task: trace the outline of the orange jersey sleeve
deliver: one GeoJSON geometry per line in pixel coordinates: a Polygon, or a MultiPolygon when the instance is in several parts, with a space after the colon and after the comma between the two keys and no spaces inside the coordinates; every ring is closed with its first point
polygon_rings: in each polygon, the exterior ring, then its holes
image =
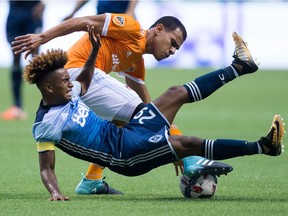
{"type": "MultiPolygon", "coordinates": [[[[125,14],[113,14],[107,13],[106,18],[101,35],[101,46],[94,66],[108,73],[112,72],[120,72],[133,77],[140,82],[145,80],[145,68],[143,56],[145,51],[146,39],[146,31],[144,31],[140,24],[130,16],[125,14]]],[[[68,68],[76,68],[83,67],[90,53],[91,46],[87,32],[68,50],[68,55],[69,59],[65,67],[68,68]]]]}

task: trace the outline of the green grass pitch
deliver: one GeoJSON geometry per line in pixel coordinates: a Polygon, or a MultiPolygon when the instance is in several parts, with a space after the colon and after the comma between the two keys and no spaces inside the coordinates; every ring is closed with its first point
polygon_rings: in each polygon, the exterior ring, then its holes
{"type": "MultiPolygon", "coordinates": [[[[142,176],[136,177],[126,177],[115,174],[107,169],[105,171],[106,181],[112,186],[124,192],[124,196],[76,196],[74,190],[81,178],[80,173],[87,171],[88,163],[71,157],[56,149],[56,171],[62,193],[70,197],[70,202],[48,202],[49,194],[41,183],[36,147],[31,134],[31,126],[34,119],[34,115],[39,103],[40,95],[36,87],[25,84],[23,89],[24,97],[24,104],[29,116],[28,120],[8,122],[0,121],[0,203],[1,215],[107,215],[192,215],[196,216],[201,215],[262,215],[288,215],[288,160],[287,151],[277,158],[263,155],[241,157],[223,161],[232,165],[235,170],[228,175],[218,178],[218,190],[214,198],[206,200],[188,200],[183,198],[179,188],[179,177],[175,176],[173,165],[166,165],[142,176]]],[[[234,80],[205,100],[197,103],[184,105],[176,117],[175,122],[185,135],[192,135],[210,139],[223,138],[231,138],[255,141],[261,136],[265,135],[269,128],[274,114],[279,113],[288,121],[288,71],[261,70],[257,73],[234,80]]],[[[170,86],[175,84],[180,85],[210,71],[209,69],[202,70],[150,69],[147,73],[147,85],[154,99],[170,86]]],[[[0,110],[6,109],[11,103],[8,69],[0,69],[0,110]]],[[[283,143],[287,142],[286,136],[283,143]]]]}

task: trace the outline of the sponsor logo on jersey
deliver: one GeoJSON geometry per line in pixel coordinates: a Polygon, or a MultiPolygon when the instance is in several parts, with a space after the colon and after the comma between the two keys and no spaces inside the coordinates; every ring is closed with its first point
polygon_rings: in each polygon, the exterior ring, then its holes
{"type": "Polygon", "coordinates": [[[118,56],[116,54],[112,54],[112,71],[116,71],[117,66],[121,63],[120,62],[118,56]]]}
{"type": "Polygon", "coordinates": [[[89,113],[89,109],[81,104],[79,104],[78,107],[77,111],[73,114],[72,119],[75,122],[81,126],[82,126],[83,128],[86,123],[86,118],[88,117],[89,113]]]}
{"type": "Polygon", "coordinates": [[[124,17],[120,16],[115,16],[113,19],[113,23],[118,26],[124,26],[125,21],[124,17]]]}

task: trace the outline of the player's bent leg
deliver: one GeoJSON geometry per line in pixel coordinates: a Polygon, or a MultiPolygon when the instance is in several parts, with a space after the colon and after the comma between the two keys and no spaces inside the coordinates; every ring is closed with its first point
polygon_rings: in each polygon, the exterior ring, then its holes
{"type": "Polygon", "coordinates": [[[86,195],[99,194],[97,195],[106,194],[119,195],[123,195],[123,193],[111,187],[102,179],[98,180],[94,180],[88,179],[84,177],[84,174],[82,174],[82,179],[80,183],[78,185],[75,190],[76,194],[81,195],[86,195]]]}
{"type": "Polygon", "coordinates": [[[211,160],[198,156],[188,156],[190,157],[186,157],[183,159],[184,167],[184,175],[185,175],[189,177],[196,177],[203,174],[213,174],[219,176],[224,174],[226,175],[233,170],[232,166],[229,165],[224,163],[218,162],[211,160]]]}
{"type": "Polygon", "coordinates": [[[101,165],[91,163],[88,169],[86,175],[82,174],[82,179],[75,189],[75,192],[80,195],[87,195],[92,194],[90,195],[97,194],[123,194],[123,193],[117,190],[110,187],[109,187],[107,183],[103,181],[103,171],[104,167],[100,166],[101,165]]]}
{"type": "Polygon", "coordinates": [[[230,82],[236,78],[245,74],[249,74],[258,71],[258,63],[253,59],[251,54],[246,44],[240,36],[235,32],[234,32],[232,36],[235,43],[235,49],[233,57],[234,58],[231,65],[223,69],[217,70],[201,76],[197,78],[193,81],[187,83],[183,85],[186,89],[188,93],[189,103],[200,101],[206,98],[220,88],[226,84],[230,82]]]}
{"type": "Polygon", "coordinates": [[[263,153],[272,156],[276,156],[280,155],[282,151],[283,145],[282,143],[285,131],[284,129],[284,125],[283,118],[282,119],[280,115],[275,115],[272,122],[272,125],[267,135],[261,138],[258,142],[262,149],[263,153]]]}

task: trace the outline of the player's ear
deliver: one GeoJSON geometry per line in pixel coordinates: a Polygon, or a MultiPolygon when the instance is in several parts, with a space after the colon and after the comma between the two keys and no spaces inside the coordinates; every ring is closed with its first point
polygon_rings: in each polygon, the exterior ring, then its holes
{"type": "Polygon", "coordinates": [[[157,35],[164,31],[164,27],[163,24],[159,23],[155,26],[155,32],[154,30],[155,34],[156,35],[157,35]]]}
{"type": "Polygon", "coordinates": [[[43,89],[47,92],[52,93],[53,92],[53,88],[50,82],[44,82],[42,86],[43,86],[43,89]]]}

